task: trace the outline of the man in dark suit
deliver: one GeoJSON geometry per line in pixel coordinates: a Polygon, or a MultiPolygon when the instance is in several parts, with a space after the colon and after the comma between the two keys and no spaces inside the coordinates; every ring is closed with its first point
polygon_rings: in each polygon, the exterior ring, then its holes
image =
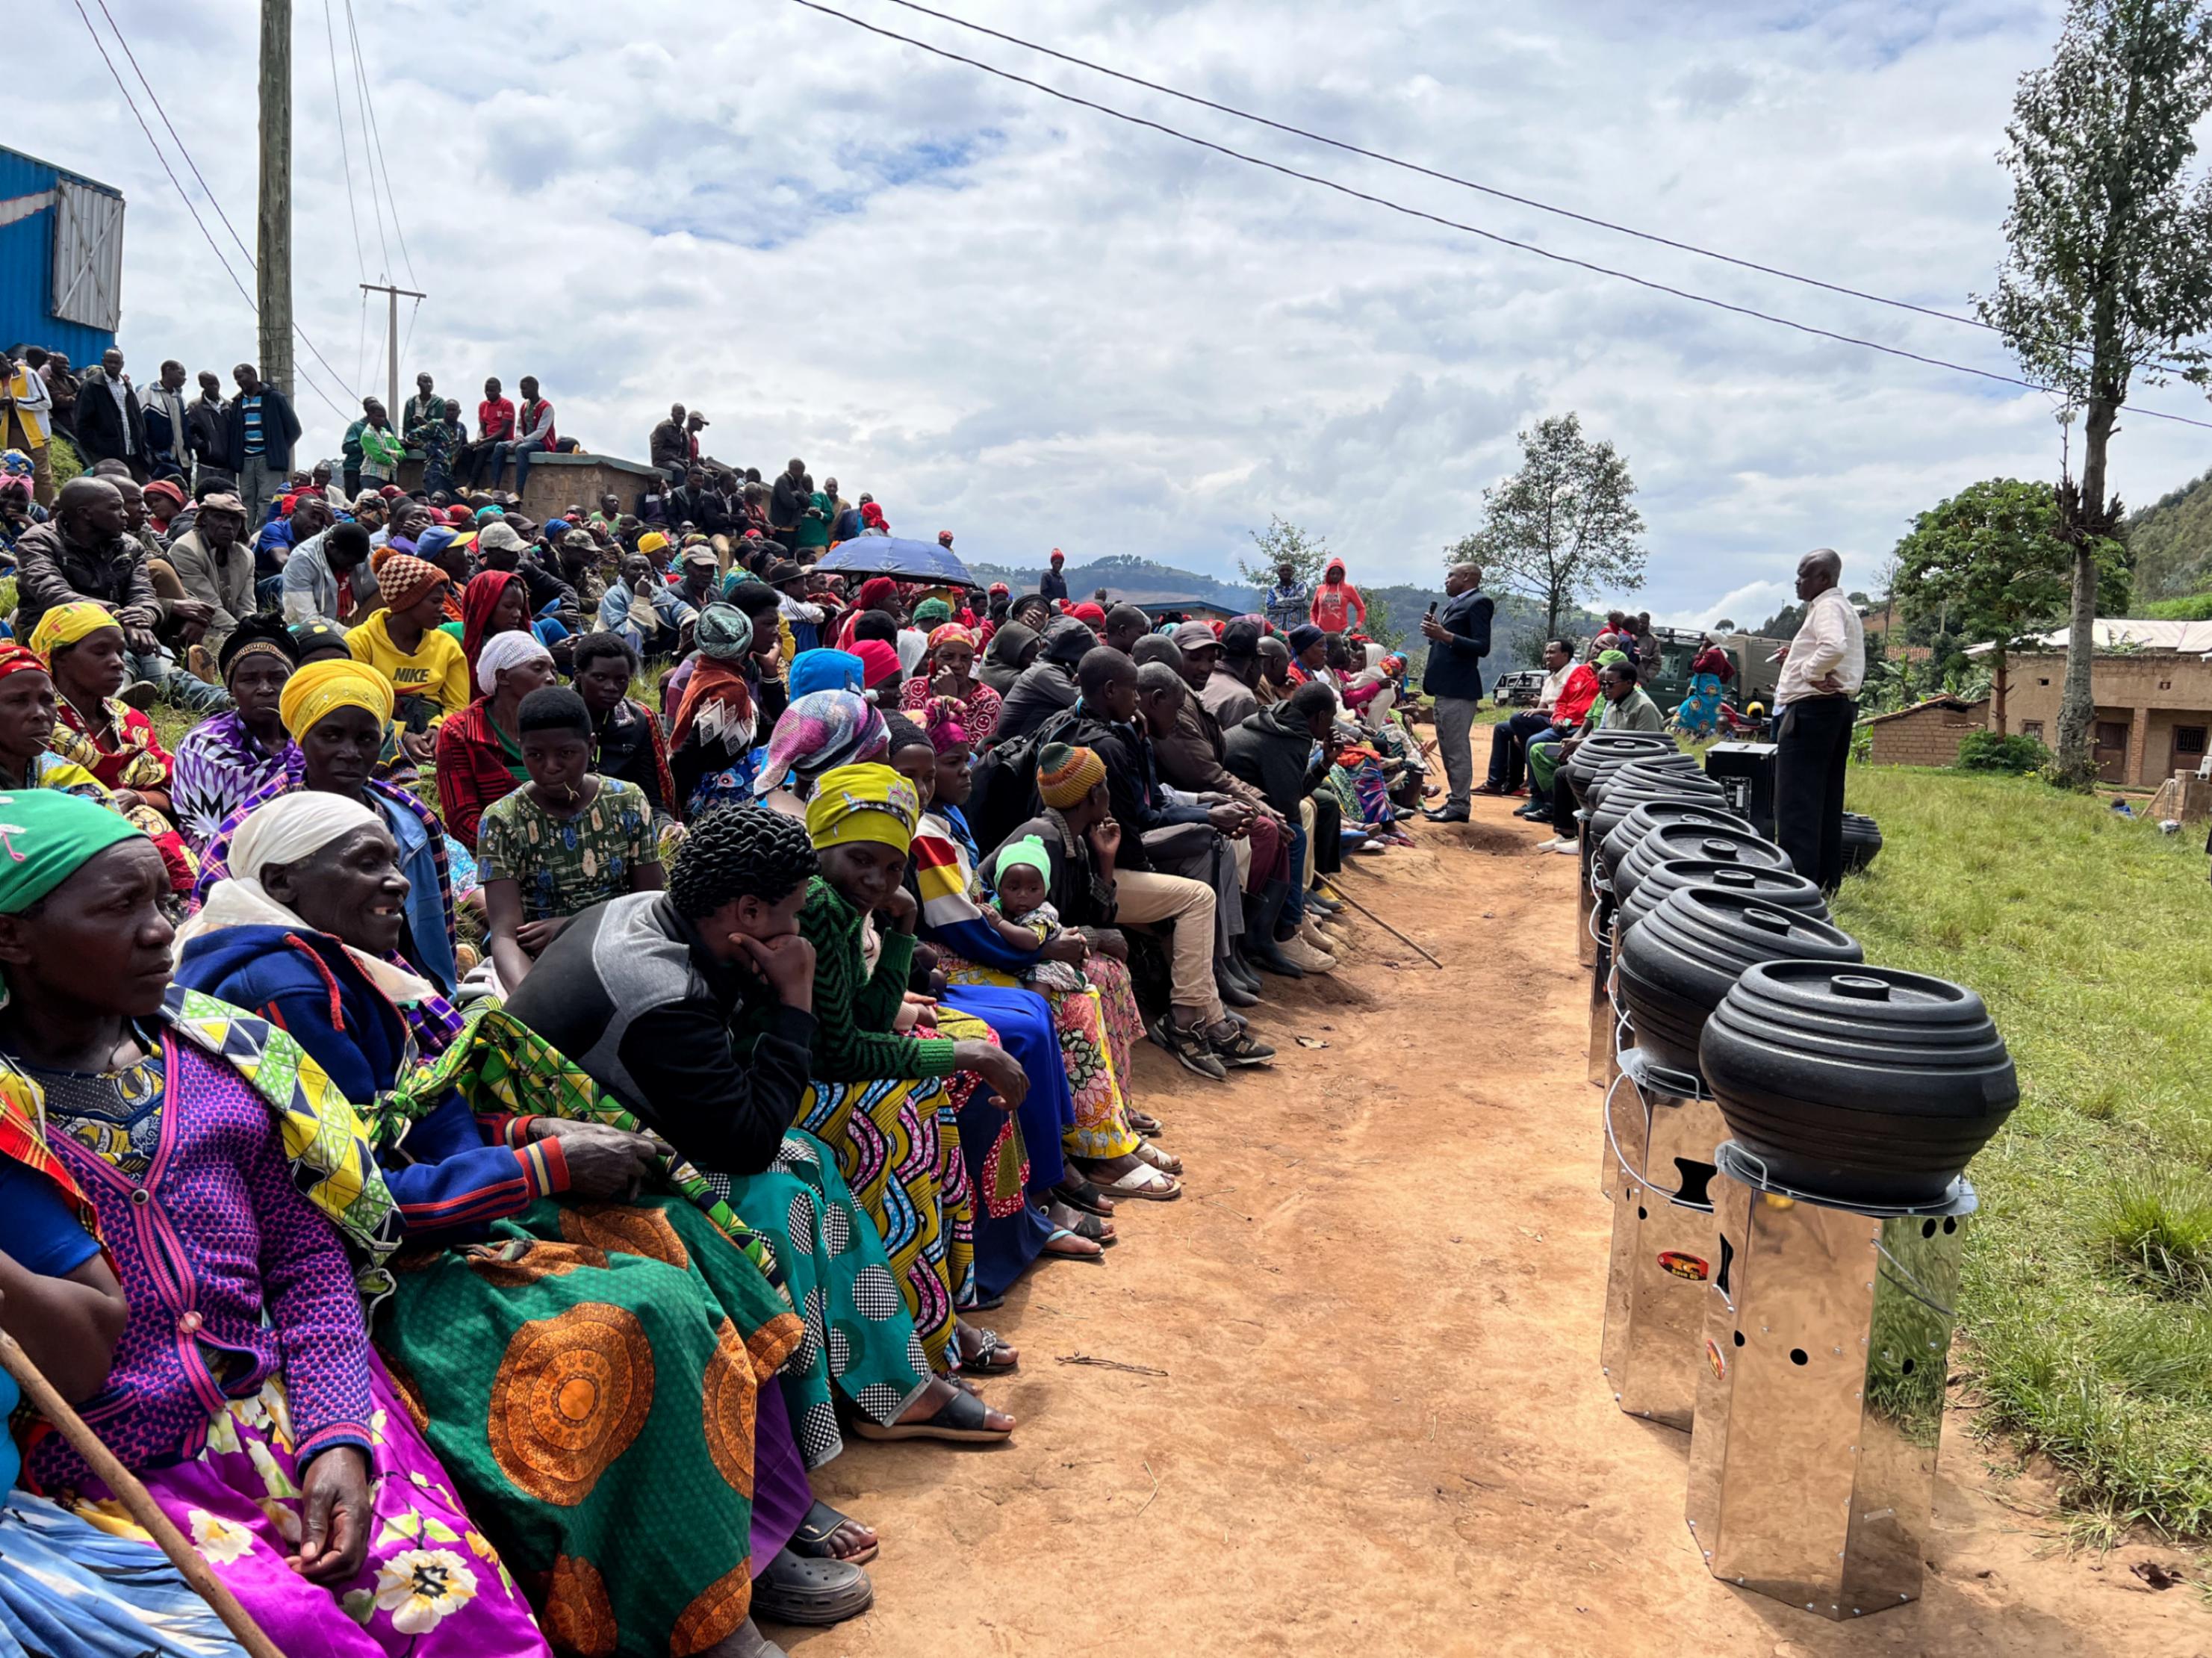
{"type": "Polygon", "coordinates": [[[1473,564],[1460,564],[1448,571],[1445,585],[1447,598],[1440,612],[1424,616],[1420,631],[1431,642],[1422,689],[1434,700],[1436,731],[1449,791],[1443,808],[1425,813],[1433,822],[1467,823],[1474,768],[1469,741],[1473,722],[1483,689],[1481,663],[1491,649],[1493,601],[1480,591],[1483,571],[1473,564]]]}
{"type": "Polygon", "coordinates": [[[122,351],[112,347],[104,354],[100,367],[88,372],[82,382],[76,411],[76,445],[88,471],[100,462],[111,459],[124,462],[134,479],[143,483],[149,478],[149,448],[141,403],[125,367],[122,351]]]}

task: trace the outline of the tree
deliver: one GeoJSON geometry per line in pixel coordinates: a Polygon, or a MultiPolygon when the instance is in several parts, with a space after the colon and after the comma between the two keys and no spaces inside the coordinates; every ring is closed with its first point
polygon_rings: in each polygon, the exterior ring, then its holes
{"type": "Polygon", "coordinates": [[[1477,563],[1504,585],[1528,593],[1544,605],[1546,636],[1556,635],[1562,614],[1601,592],[1632,592],[1641,586],[1645,555],[1639,540],[1644,523],[1632,504],[1635,488],[1626,462],[1609,442],[1584,440],[1577,415],[1571,412],[1540,421],[1534,431],[1517,434],[1522,451],[1522,468],[1483,492],[1486,521],[1482,529],[1445,550],[1446,564],[1477,563]]]}
{"type": "Polygon", "coordinates": [[[1237,568],[1243,579],[1264,590],[1277,583],[1279,565],[1291,564],[1297,579],[1310,586],[1319,582],[1329,555],[1326,537],[1311,535],[1272,513],[1267,531],[1249,532],[1258,551],[1255,557],[1238,556],[1237,568]]]}
{"type": "Polygon", "coordinates": [[[2112,536],[2121,509],[2106,496],[2108,445],[2136,372],[2154,386],[2176,372],[2201,381],[2206,356],[2188,343],[2212,324],[2212,178],[2186,183],[2181,175],[2196,150],[2191,130],[2212,105],[2212,12],[2203,0],[2072,0],[2052,63],[2021,78],[2004,155],[2015,190],[2005,227],[2008,252],[1995,294],[1976,299],[1982,319],[2001,331],[2029,379],[2057,392],[2084,414],[2081,477],[2059,484],[2060,533],[2072,551],[2069,638],[2054,770],[2058,780],[2084,787],[2093,780],[2091,676],[2101,544],[2112,536]]]}
{"type": "MultiPolygon", "coordinates": [[[[1910,617],[1938,616],[1946,630],[1955,628],[1963,643],[1990,645],[1993,731],[2006,736],[2007,656],[2067,615],[2073,577],[2074,550],[2063,535],[2058,493],[2047,483],[1996,479],[1977,483],[1917,518],[1914,529],[1896,547],[1893,596],[1910,617]]],[[[2118,542],[2106,538],[2092,550],[2100,574],[2102,606],[2125,606],[2127,581],[2124,552],[2118,542]]]]}

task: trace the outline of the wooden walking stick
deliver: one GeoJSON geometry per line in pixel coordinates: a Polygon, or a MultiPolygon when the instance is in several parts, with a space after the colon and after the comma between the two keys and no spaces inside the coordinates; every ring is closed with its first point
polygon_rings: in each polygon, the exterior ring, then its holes
{"type": "Polygon", "coordinates": [[[1425,949],[1362,904],[1342,891],[1334,880],[1323,877],[1331,896],[1351,906],[1418,953],[1440,970],[1445,970],[1444,964],[1425,949]]]}
{"type": "Polygon", "coordinates": [[[214,1573],[202,1556],[158,1507],[143,1485],[119,1461],[31,1361],[12,1336],[0,1330],[0,1367],[16,1382],[25,1398],[55,1427],[122,1504],[134,1521],[148,1533],[194,1591],[209,1605],[252,1658],[285,1658],[214,1573]]]}

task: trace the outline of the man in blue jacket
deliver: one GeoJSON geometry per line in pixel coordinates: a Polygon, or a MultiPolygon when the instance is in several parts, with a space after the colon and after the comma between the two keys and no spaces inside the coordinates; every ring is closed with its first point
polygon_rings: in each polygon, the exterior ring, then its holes
{"type": "Polygon", "coordinates": [[[1482,692],[1481,662],[1491,650],[1493,600],[1480,591],[1483,571],[1474,564],[1460,564],[1448,571],[1445,584],[1447,598],[1440,612],[1424,616],[1420,631],[1431,642],[1422,689],[1433,699],[1437,740],[1448,782],[1448,795],[1443,808],[1425,813],[1433,822],[1467,823],[1474,769],[1470,745],[1471,728],[1482,692]]]}
{"type": "Polygon", "coordinates": [[[285,396],[274,386],[262,381],[254,365],[240,363],[233,371],[239,394],[227,410],[228,466],[237,477],[237,491],[246,507],[248,525],[260,525],[268,504],[283,491],[291,468],[294,448],[302,428],[285,396]]]}

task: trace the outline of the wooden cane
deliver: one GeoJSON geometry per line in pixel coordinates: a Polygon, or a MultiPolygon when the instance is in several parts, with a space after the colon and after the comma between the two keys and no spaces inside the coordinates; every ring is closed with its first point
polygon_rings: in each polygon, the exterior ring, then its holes
{"type": "Polygon", "coordinates": [[[1345,892],[1331,879],[1323,877],[1323,882],[1331,896],[1352,907],[1419,954],[1439,970],[1446,970],[1443,963],[1425,949],[1345,892]]]}
{"type": "Polygon", "coordinates": [[[209,1605],[252,1658],[285,1658],[216,1576],[203,1557],[159,1508],[143,1485],[119,1461],[31,1361],[12,1336],[0,1330],[0,1365],[17,1383],[27,1400],[45,1417],[120,1502],[133,1521],[148,1533],[194,1591],[209,1605]]]}

